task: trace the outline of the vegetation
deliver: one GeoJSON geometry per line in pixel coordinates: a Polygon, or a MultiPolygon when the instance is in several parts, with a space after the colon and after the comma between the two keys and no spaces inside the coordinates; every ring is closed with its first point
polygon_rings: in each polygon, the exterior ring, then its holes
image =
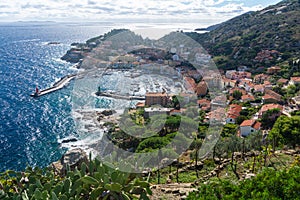
{"type": "Polygon", "coordinates": [[[228,180],[219,180],[210,182],[207,184],[201,184],[198,191],[190,193],[187,199],[191,200],[194,199],[200,200],[203,199],[298,199],[300,194],[300,166],[295,166],[290,169],[286,170],[278,171],[271,169],[266,168],[263,172],[259,174],[254,178],[245,180],[238,183],[233,182],[228,180]]]}
{"type": "Polygon", "coordinates": [[[272,128],[276,120],[280,115],[280,109],[276,108],[275,109],[271,109],[266,111],[262,116],[261,123],[262,121],[262,127],[266,128],[264,129],[271,128],[272,128]]]}
{"type": "Polygon", "coordinates": [[[214,56],[214,60],[218,67],[224,69],[235,69],[239,66],[244,65],[252,68],[253,72],[259,72],[261,66],[268,67],[279,64],[287,60],[292,61],[299,58],[299,43],[300,37],[299,33],[300,17],[300,3],[296,0],[286,0],[257,12],[250,12],[234,18],[217,26],[214,30],[204,34],[192,33],[186,33],[198,42],[214,56]],[[262,55],[263,51],[261,50],[276,50],[280,54],[273,54],[268,58],[263,56],[259,58],[257,56],[262,55]],[[259,26],[259,24],[264,24],[264,26],[259,26]]]}
{"type": "Polygon", "coordinates": [[[287,145],[291,146],[295,148],[296,145],[300,143],[300,116],[291,116],[293,117],[280,116],[275,123],[271,131],[270,132],[270,138],[274,140],[274,142],[278,145],[287,145]]]}
{"type": "Polygon", "coordinates": [[[242,96],[242,92],[238,90],[235,90],[233,93],[233,98],[237,100],[240,100],[242,96]]]}
{"type": "Polygon", "coordinates": [[[27,200],[32,199],[39,200],[50,199],[57,200],[96,199],[125,199],[149,199],[148,196],[152,194],[149,183],[136,175],[122,172],[104,165],[97,159],[88,163],[82,163],[79,171],[77,168],[73,171],[68,168],[66,175],[62,177],[55,174],[52,169],[41,169],[37,168],[33,169],[28,167],[24,173],[12,171],[7,171],[0,174],[0,199],[18,199],[27,200]]]}

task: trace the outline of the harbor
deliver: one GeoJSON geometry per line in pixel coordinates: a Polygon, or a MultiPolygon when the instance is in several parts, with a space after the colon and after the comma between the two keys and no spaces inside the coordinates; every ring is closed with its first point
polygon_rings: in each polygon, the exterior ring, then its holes
{"type": "Polygon", "coordinates": [[[114,94],[105,92],[97,92],[96,95],[98,96],[102,96],[118,99],[133,100],[145,100],[145,97],[143,96],[127,96],[118,94],[114,94]]]}
{"type": "Polygon", "coordinates": [[[43,90],[39,90],[37,87],[35,93],[34,93],[29,96],[34,97],[40,97],[47,94],[54,92],[61,89],[66,86],[69,82],[77,76],[77,74],[70,74],[72,75],[67,75],[63,77],[51,87],[48,88],[43,90]]]}

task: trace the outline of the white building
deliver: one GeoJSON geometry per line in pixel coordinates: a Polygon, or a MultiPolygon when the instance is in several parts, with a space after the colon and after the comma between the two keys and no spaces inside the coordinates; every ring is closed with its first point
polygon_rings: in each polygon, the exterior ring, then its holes
{"type": "Polygon", "coordinates": [[[260,130],[261,126],[261,123],[254,120],[244,120],[240,126],[240,130],[241,136],[247,136],[252,133],[257,131],[260,130]]]}

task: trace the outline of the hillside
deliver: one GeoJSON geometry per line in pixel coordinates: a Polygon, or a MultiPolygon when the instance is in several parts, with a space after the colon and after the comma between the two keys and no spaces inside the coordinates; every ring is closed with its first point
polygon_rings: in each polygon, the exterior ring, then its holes
{"type": "Polygon", "coordinates": [[[216,29],[204,34],[192,33],[186,33],[197,41],[214,56],[215,61],[218,66],[223,69],[233,69],[241,65],[245,65],[254,69],[261,66],[266,67],[277,64],[285,60],[299,58],[300,40],[300,0],[286,0],[257,12],[250,12],[234,18],[217,26],[216,29]]]}

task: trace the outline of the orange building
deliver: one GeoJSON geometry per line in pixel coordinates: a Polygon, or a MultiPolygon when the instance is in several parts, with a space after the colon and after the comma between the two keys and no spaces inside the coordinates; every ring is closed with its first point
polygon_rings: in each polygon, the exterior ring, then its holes
{"type": "Polygon", "coordinates": [[[167,93],[146,93],[146,97],[145,104],[146,106],[157,105],[166,106],[169,102],[170,104],[171,100],[169,96],[168,97],[167,93]]]}

